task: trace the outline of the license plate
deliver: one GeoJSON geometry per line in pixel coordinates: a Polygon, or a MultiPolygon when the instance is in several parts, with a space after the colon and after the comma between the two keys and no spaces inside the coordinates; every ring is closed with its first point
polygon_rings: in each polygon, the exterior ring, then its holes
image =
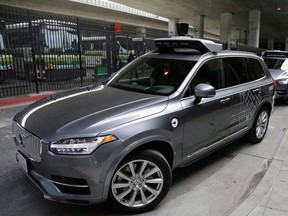
{"type": "Polygon", "coordinates": [[[26,173],[28,173],[28,168],[26,159],[19,153],[17,151],[16,156],[16,160],[19,165],[23,168],[26,173]]]}

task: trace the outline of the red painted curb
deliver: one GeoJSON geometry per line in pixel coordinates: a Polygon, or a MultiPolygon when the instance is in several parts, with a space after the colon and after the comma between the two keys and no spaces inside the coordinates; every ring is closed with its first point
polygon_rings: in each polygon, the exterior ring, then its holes
{"type": "Polygon", "coordinates": [[[33,96],[22,98],[10,99],[1,101],[0,99],[0,106],[4,106],[9,105],[21,103],[32,101],[34,101],[50,96],[54,94],[53,93],[49,94],[39,95],[33,96]]]}

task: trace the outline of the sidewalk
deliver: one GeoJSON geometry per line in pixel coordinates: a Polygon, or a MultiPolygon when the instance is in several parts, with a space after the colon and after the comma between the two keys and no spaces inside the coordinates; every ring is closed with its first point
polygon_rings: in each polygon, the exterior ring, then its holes
{"type": "Polygon", "coordinates": [[[277,151],[266,173],[262,179],[260,183],[246,200],[241,204],[238,207],[230,216],[241,216],[245,215],[254,216],[288,216],[288,193],[287,191],[288,185],[288,132],[286,129],[285,135],[282,141],[279,146],[277,151]]]}
{"type": "Polygon", "coordinates": [[[11,97],[6,97],[0,98],[0,107],[3,106],[7,106],[12,105],[19,104],[36,101],[43,98],[50,96],[56,93],[57,92],[48,91],[50,92],[42,92],[38,94],[34,93],[23,95],[19,95],[11,97]]]}
{"type": "MultiPolygon", "coordinates": [[[[277,149],[272,158],[259,157],[253,154],[249,155],[244,152],[238,152],[234,158],[221,169],[216,172],[208,178],[185,193],[161,205],[161,208],[154,209],[153,214],[159,216],[237,216],[288,216],[288,194],[287,190],[288,186],[288,131],[285,129],[283,138],[280,143],[277,143],[277,149]]],[[[149,213],[145,213],[140,216],[147,216],[152,215],[149,213]]]]}

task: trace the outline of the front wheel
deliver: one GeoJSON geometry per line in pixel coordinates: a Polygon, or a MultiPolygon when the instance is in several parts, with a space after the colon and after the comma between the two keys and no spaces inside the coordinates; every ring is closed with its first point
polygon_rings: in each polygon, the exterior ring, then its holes
{"type": "Polygon", "coordinates": [[[251,129],[250,130],[247,135],[248,140],[253,143],[257,143],[261,142],[265,135],[268,128],[269,120],[269,113],[267,108],[263,108],[258,112],[251,129]]]}
{"type": "Polygon", "coordinates": [[[110,188],[110,198],[115,205],[121,210],[126,212],[135,213],[146,211],[154,207],[164,199],[170,188],[172,178],[170,166],[164,156],[160,152],[153,150],[145,150],[134,155],[128,158],[121,163],[116,170],[113,176],[110,188]]]}

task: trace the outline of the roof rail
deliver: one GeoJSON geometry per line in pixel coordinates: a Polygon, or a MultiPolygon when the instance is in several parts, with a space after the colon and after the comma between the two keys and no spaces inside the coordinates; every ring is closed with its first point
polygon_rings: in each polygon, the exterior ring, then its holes
{"type": "Polygon", "coordinates": [[[203,53],[212,52],[218,52],[222,50],[222,44],[218,44],[210,40],[198,39],[185,36],[176,36],[178,37],[165,38],[161,38],[155,39],[155,45],[161,53],[162,52],[171,52],[175,51],[175,48],[188,49],[197,51],[203,54],[203,53]]]}

